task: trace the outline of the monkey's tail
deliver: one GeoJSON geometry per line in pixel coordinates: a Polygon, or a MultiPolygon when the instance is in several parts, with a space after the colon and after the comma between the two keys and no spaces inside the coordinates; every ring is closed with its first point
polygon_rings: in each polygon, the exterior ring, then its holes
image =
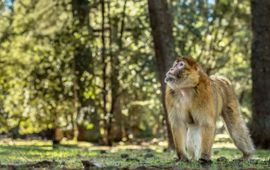
{"type": "Polygon", "coordinates": [[[222,114],[221,114],[226,125],[228,131],[230,135],[238,149],[242,151],[244,159],[245,158],[249,158],[251,154],[255,152],[255,149],[249,133],[249,131],[245,123],[245,122],[240,113],[239,105],[237,99],[234,100],[234,102],[230,102],[223,110],[222,114]]]}

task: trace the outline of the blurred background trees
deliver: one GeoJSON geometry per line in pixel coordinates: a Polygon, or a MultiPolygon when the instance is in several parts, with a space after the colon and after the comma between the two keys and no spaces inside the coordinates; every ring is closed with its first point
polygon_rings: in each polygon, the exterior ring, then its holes
{"type": "Polygon", "coordinates": [[[18,136],[26,136],[30,134],[48,131],[56,144],[63,137],[70,139],[81,140],[104,143],[110,145],[115,141],[152,137],[167,137],[167,132],[165,124],[166,116],[162,102],[162,78],[164,71],[176,56],[192,56],[201,62],[208,74],[223,74],[232,80],[241,104],[241,109],[247,121],[251,116],[251,76],[250,61],[251,49],[250,2],[243,0],[203,0],[199,1],[179,0],[159,1],[147,0],[125,0],[121,1],[113,0],[60,0],[56,1],[26,0],[0,0],[0,129],[3,134],[18,136]],[[174,51],[162,52],[162,46],[166,46],[174,51]],[[159,15],[165,9],[168,20],[159,15]],[[163,3],[167,8],[160,8],[158,3],[163,3]]]}

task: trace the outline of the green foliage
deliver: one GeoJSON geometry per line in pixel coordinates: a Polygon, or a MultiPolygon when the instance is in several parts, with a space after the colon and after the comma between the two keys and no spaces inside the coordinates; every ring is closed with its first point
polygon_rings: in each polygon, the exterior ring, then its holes
{"type": "MultiPolygon", "coordinates": [[[[72,0],[45,1],[37,0],[15,0],[11,9],[7,8],[5,2],[0,0],[0,131],[7,131],[12,128],[19,127],[21,134],[38,132],[48,128],[60,128],[64,130],[79,130],[83,129],[89,131],[84,134],[98,134],[96,135],[87,135],[100,141],[106,134],[110,117],[114,127],[119,126],[123,132],[123,138],[128,138],[131,133],[135,137],[142,137],[160,134],[164,134],[162,110],[160,99],[160,87],[156,74],[156,66],[149,23],[147,1],[120,1],[114,0],[106,1],[104,21],[102,19],[101,2],[96,0],[84,1],[89,4],[89,12],[83,16],[85,23],[80,22],[80,15],[73,11],[72,0]],[[113,107],[112,101],[119,98],[118,111],[111,111],[113,107]],[[113,92],[113,87],[118,83],[116,95],[113,92]],[[104,30],[102,30],[102,22],[104,22],[104,30]],[[116,116],[121,115],[121,120],[116,116]],[[104,37],[104,43],[102,39],[102,33],[104,37]]],[[[208,73],[217,73],[225,75],[232,79],[235,86],[241,102],[244,106],[242,110],[248,115],[250,108],[250,71],[249,67],[250,45],[249,10],[249,2],[240,0],[204,1],[193,1],[180,0],[171,2],[170,7],[174,20],[174,35],[177,52],[181,55],[190,55],[196,58],[201,62],[208,73]]]]}
{"type": "MultiPolygon", "coordinates": [[[[71,89],[72,81],[72,68],[70,68],[70,63],[72,51],[67,47],[65,51],[60,51],[61,46],[55,44],[58,32],[62,31],[63,22],[68,22],[68,17],[63,13],[64,11],[61,7],[57,7],[53,1],[49,1],[44,4],[42,1],[35,4],[31,1],[23,1],[25,2],[16,1],[13,8],[14,12],[9,14],[11,22],[9,28],[10,33],[4,32],[8,36],[6,40],[1,43],[2,50],[1,57],[6,75],[2,76],[4,83],[7,87],[3,93],[5,96],[3,101],[4,111],[8,113],[8,123],[3,128],[14,127],[18,125],[20,126],[21,133],[29,133],[52,127],[55,121],[64,119],[63,114],[69,115],[72,110],[72,93],[71,89]],[[54,23],[58,20],[57,24],[54,23]]],[[[66,121],[58,121],[62,123],[66,123],[66,121]]]]}

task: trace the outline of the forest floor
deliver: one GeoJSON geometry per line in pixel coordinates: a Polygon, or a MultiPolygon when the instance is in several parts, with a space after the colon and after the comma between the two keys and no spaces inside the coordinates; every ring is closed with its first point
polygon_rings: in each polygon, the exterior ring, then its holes
{"type": "Polygon", "coordinates": [[[75,143],[70,141],[67,141],[57,147],[53,148],[50,141],[26,140],[16,140],[4,139],[0,140],[0,169],[29,169],[36,168],[59,169],[112,169],[195,169],[270,169],[270,151],[262,150],[258,150],[251,160],[247,161],[240,161],[241,153],[236,149],[227,136],[219,135],[216,138],[212,157],[213,163],[210,165],[202,165],[195,161],[192,161],[188,163],[182,163],[174,161],[175,155],[175,151],[166,150],[166,142],[158,139],[153,139],[147,142],[140,141],[135,144],[121,142],[112,147],[100,146],[84,142],[75,143]]]}

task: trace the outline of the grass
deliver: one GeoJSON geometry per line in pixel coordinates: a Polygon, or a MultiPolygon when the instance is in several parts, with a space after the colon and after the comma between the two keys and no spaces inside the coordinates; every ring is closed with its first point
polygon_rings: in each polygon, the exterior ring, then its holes
{"type": "Polygon", "coordinates": [[[241,157],[241,153],[234,146],[227,137],[222,136],[222,137],[217,136],[212,155],[213,165],[206,167],[201,165],[195,161],[187,163],[174,162],[175,152],[166,150],[166,142],[155,139],[149,142],[142,142],[138,145],[119,143],[113,147],[99,146],[84,142],[75,143],[69,142],[63,142],[63,145],[53,148],[50,141],[20,140],[13,141],[8,139],[0,140],[0,168],[15,168],[44,167],[49,167],[56,169],[68,168],[69,169],[78,169],[84,168],[82,161],[84,161],[85,165],[88,163],[94,164],[98,167],[105,167],[108,169],[116,169],[120,168],[133,169],[153,168],[151,169],[206,169],[270,169],[270,151],[262,150],[257,150],[251,161],[238,161],[236,159],[241,157]],[[221,157],[225,157],[223,161],[218,161],[216,160],[221,157]]]}

